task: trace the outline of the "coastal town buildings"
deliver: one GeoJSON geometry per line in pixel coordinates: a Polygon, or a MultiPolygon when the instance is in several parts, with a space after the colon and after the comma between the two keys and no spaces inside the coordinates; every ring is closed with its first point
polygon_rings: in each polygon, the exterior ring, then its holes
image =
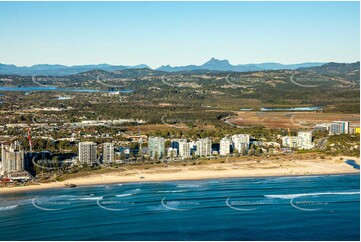
{"type": "Polygon", "coordinates": [[[103,143],[103,163],[114,163],[115,159],[115,155],[114,148],[113,144],[109,142],[105,143],[103,143]]]}
{"type": "Polygon", "coordinates": [[[97,162],[97,147],[96,143],[92,142],[80,142],[79,145],[79,161],[80,163],[84,163],[90,165],[97,162]]]}
{"type": "Polygon", "coordinates": [[[220,140],[220,146],[219,153],[221,156],[225,156],[230,154],[231,152],[231,146],[232,142],[230,138],[226,137],[225,137],[220,140]]]}
{"type": "Polygon", "coordinates": [[[331,135],[348,134],[349,132],[349,130],[350,122],[344,121],[335,121],[330,124],[330,128],[329,132],[331,135]]]}
{"type": "Polygon", "coordinates": [[[239,153],[244,153],[242,152],[248,151],[250,144],[250,135],[246,134],[237,134],[232,136],[231,135],[233,150],[235,150],[239,153]]]}
{"type": "Polygon", "coordinates": [[[179,142],[179,156],[183,158],[187,158],[191,157],[191,143],[187,142],[187,140],[182,140],[180,141],[179,142]]]}
{"type": "Polygon", "coordinates": [[[300,148],[306,149],[310,149],[313,148],[312,137],[312,131],[300,131],[298,132],[298,136],[300,139],[300,148]]]}
{"type": "Polygon", "coordinates": [[[20,172],[24,171],[25,167],[25,153],[18,141],[15,141],[15,142],[9,145],[10,146],[2,144],[1,147],[1,158],[0,175],[8,176],[12,173],[16,172],[20,172]]]}
{"type": "Polygon", "coordinates": [[[167,150],[167,157],[172,158],[178,157],[177,156],[177,149],[169,147],[167,150]]]}
{"type": "Polygon", "coordinates": [[[162,137],[152,137],[152,136],[148,138],[148,154],[151,158],[155,158],[160,159],[164,157],[165,153],[165,139],[162,137]]]}
{"type": "Polygon", "coordinates": [[[296,136],[286,136],[282,137],[282,145],[283,147],[292,148],[298,148],[300,147],[301,139],[300,137],[296,136]]]}
{"type": "Polygon", "coordinates": [[[297,136],[286,136],[282,137],[282,146],[285,147],[289,148],[306,149],[310,149],[314,147],[314,145],[312,141],[312,131],[299,131],[297,136]]]}
{"type": "Polygon", "coordinates": [[[200,157],[204,156],[205,157],[210,156],[212,152],[212,147],[211,139],[209,138],[205,138],[201,139],[198,139],[196,143],[196,155],[200,157]]]}

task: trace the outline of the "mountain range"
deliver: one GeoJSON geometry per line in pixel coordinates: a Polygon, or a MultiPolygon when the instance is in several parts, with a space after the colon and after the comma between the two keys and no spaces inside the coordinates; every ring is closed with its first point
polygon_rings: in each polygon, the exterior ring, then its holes
{"type": "Polygon", "coordinates": [[[168,65],[157,68],[159,70],[170,72],[184,71],[203,70],[231,71],[240,72],[256,71],[273,70],[290,69],[292,70],[300,68],[305,68],[324,65],[326,63],[316,62],[311,62],[296,64],[282,64],[273,62],[256,64],[244,64],[234,65],[230,64],[228,60],[221,60],[212,58],[202,65],[196,66],[198,65],[194,65],[180,66],[172,67],[168,65]]]}
{"type": "MultiPolygon", "coordinates": [[[[326,63],[316,62],[309,62],[297,64],[284,64],[272,62],[256,64],[244,64],[234,65],[230,64],[228,60],[221,60],[213,58],[201,65],[173,66],[165,65],[155,69],[160,71],[173,72],[202,70],[219,71],[229,71],[242,72],[255,71],[276,70],[287,69],[292,70],[300,68],[318,67],[326,63]]],[[[13,75],[52,75],[56,76],[65,75],[70,75],[93,70],[114,71],[129,69],[135,69],[144,68],[151,69],[150,67],[144,64],[134,66],[101,64],[91,65],[79,65],[73,66],[41,64],[35,65],[28,67],[19,67],[15,65],[0,64],[0,74],[13,75]]]]}
{"type": "Polygon", "coordinates": [[[0,64],[0,74],[15,75],[55,75],[53,76],[69,75],[95,70],[113,71],[129,69],[150,68],[144,64],[133,66],[124,66],[118,65],[120,66],[105,64],[87,65],[83,65],[69,66],[54,64],[56,65],[42,64],[35,65],[28,67],[19,67],[14,65],[0,64]]]}

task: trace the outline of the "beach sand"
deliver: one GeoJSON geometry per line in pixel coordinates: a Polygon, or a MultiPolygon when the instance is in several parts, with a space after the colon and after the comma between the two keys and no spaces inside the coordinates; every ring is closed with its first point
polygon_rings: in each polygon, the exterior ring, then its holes
{"type": "Polygon", "coordinates": [[[78,186],[132,182],[152,182],[159,181],[192,180],[226,178],[258,177],[281,176],[302,176],[306,175],[335,174],[359,173],[360,171],[345,163],[345,160],[350,159],[355,160],[357,164],[360,164],[360,157],[354,157],[340,156],[332,157],[328,156],[323,159],[313,157],[309,154],[307,155],[291,155],[268,158],[264,157],[250,157],[234,158],[212,161],[198,161],[196,165],[195,162],[181,163],[141,166],[129,166],[111,170],[105,173],[95,174],[68,179],[61,182],[41,183],[37,185],[33,185],[17,187],[0,188],[0,194],[31,191],[38,190],[60,188],[64,188],[66,183],[76,184],[78,186]],[[141,179],[142,175],[145,178],[141,179]]]}

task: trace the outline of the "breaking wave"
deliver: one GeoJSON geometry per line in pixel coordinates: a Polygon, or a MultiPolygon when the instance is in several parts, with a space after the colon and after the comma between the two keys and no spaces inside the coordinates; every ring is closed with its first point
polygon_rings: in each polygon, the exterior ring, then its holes
{"type": "Polygon", "coordinates": [[[360,194],[360,192],[325,192],[323,193],[313,193],[295,194],[291,194],[273,195],[263,195],[267,198],[271,198],[286,199],[291,199],[299,197],[310,196],[314,196],[331,195],[353,195],[360,194]]]}
{"type": "Polygon", "coordinates": [[[14,205],[10,206],[0,207],[0,211],[5,211],[14,209],[18,207],[18,205],[14,205]]]}
{"type": "Polygon", "coordinates": [[[158,193],[177,193],[188,192],[188,190],[176,190],[172,191],[158,191],[158,193]]]}
{"type": "Polygon", "coordinates": [[[133,193],[129,193],[127,194],[123,194],[115,195],[115,197],[123,197],[135,195],[133,193]]]}

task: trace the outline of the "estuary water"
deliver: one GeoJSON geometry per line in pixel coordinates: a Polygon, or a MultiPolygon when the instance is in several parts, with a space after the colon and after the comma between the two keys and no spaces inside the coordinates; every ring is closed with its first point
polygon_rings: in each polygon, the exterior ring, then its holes
{"type": "Polygon", "coordinates": [[[192,181],[150,182],[103,185],[27,192],[20,194],[0,194],[0,240],[356,240],[360,239],[360,175],[326,175],[319,176],[219,179],[192,181]]]}
{"type": "Polygon", "coordinates": [[[260,111],[265,111],[263,112],[272,111],[320,111],[324,108],[320,107],[317,107],[315,106],[313,107],[296,107],[282,108],[272,107],[268,108],[264,107],[260,108],[260,111]]]}
{"type": "MultiPolygon", "coordinates": [[[[0,91],[9,92],[25,92],[44,91],[48,91],[67,92],[83,92],[87,93],[106,92],[115,92],[113,91],[105,91],[93,89],[86,89],[66,88],[62,88],[50,86],[42,87],[37,86],[19,87],[5,87],[1,86],[0,89],[0,91]]],[[[125,93],[129,93],[134,91],[132,90],[121,90],[118,92],[125,93]]]]}

